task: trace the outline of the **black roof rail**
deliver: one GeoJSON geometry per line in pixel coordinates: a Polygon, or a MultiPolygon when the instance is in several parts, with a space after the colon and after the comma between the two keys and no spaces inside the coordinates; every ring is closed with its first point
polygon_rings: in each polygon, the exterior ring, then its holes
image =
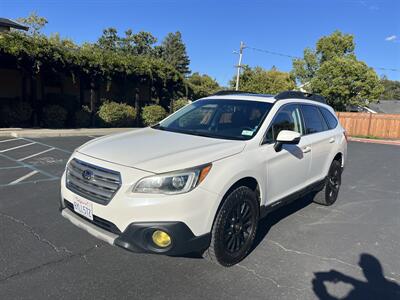
{"type": "Polygon", "coordinates": [[[322,96],[317,94],[307,93],[299,91],[285,91],[276,95],[275,98],[277,100],[289,99],[294,98],[311,100],[326,104],[327,103],[325,98],[322,96]]]}
{"type": "Polygon", "coordinates": [[[256,94],[254,93],[242,91],[230,90],[222,90],[220,91],[219,91],[213,94],[214,96],[221,95],[227,95],[244,94],[256,94]]]}
{"type": "Polygon", "coordinates": [[[274,95],[272,94],[263,94],[252,92],[243,91],[229,90],[221,90],[223,91],[219,91],[212,95],[213,96],[230,95],[246,95],[251,96],[268,97],[274,97],[274,95]]]}

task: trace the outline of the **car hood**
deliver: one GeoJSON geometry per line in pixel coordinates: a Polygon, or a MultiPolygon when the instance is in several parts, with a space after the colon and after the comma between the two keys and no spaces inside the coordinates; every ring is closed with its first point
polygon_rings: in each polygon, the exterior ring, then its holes
{"type": "Polygon", "coordinates": [[[164,131],[151,128],[144,128],[123,133],[99,138],[89,142],[77,149],[78,152],[98,159],[155,173],[160,173],[188,168],[204,164],[225,158],[236,154],[240,152],[244,149],[246,142],[225,140],[164,131]]]}

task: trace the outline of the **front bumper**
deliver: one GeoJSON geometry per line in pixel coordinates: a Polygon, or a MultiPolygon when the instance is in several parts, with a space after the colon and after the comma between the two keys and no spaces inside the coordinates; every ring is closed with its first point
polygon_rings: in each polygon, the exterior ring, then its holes
{"type": "Polygon", "coordinates": [[[112,245],[117,246],[136,253],[151,253],[175,256],[200,251],[207,249],[210,243],[211,233],[204,234],[200,236],[195,236],[188,226],[182,222],[153,222],[131,223],[122,233],[118,234],[101,228],[85,218],[78,215],[67,207],[60,206],[61,214],[75,225],[85,230],[92,235],[112,245]],[[151,236],[155,230],[161,230],[169,234],[172,241],[171,245],[165,248],[157,247],[152,241],[151,236]]]}

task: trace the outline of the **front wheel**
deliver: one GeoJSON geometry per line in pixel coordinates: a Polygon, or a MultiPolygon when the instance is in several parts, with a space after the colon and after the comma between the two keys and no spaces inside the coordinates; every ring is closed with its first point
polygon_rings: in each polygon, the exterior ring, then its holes
{"type": "Polygon", "coordinates": [[[259,204],[255,192],[245,186],[241,186],[232,191],[226,198],[216,217],[213,225],[211,242],[209,248],[205,251],[203,256],[210,261],[215,262],[227,267],[236,264],[246,257],[253,243],[256,234],[259,217],[259,204]]]}
{"type": "Polygon", "coordinates": [[[341,179],[342,169],[341,164],[338,160],[334,160],[331,165],[322,190],[317,193],[314,198],[314,202],[324,205],[328,206],[334,204],[337,199],[341,183],[341,179]]]}

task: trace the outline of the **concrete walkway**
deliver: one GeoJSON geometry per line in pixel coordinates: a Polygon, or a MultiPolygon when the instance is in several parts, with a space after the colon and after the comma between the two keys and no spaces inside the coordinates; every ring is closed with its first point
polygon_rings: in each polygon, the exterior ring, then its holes
{"type": "Polygon", "coordinates": [[[78,136],[99,136],[128,131],[129,130],[134,130],[137,128],[92,128],[70,129],[33,129],[11,128],[0,128],[0,136],[11,137],[24,137],[28,138],[49,137],[55,137],[78,136]]]}

